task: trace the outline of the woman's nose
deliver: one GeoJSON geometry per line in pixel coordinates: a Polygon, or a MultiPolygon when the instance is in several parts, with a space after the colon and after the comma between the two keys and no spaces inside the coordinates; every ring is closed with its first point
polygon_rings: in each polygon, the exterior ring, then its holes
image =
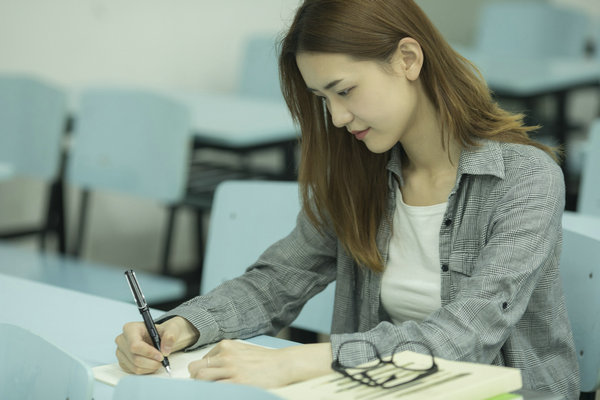
{"type": "Polygon", "coordinates": [[[329,111],[331,115],[333,124],[337,127],[341,128],[347,125],[352,121],[354,117],[352,113],[343,105],[336,102],[330,102],[329,107],[329,111]]]}

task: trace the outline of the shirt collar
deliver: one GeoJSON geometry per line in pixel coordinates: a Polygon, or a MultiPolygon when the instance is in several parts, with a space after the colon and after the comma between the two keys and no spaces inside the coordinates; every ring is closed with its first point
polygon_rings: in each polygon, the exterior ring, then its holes
{"type": "MultiPolygon", "coordinates": [[[[457,183],[460,182],[462,175],[468,174],[471,175],[492,175],[504,180],[505,174],[505,169],[501,145],[501,142],[485,139],[481,139],[477,141],[478,145],[463,149],[461,153],[457,174],[457,183]]],[[[401,186],[403,183],[401,171],[402,148],[398,142],[391,150],[391,154],[390,159],[387,165],[387,169],[394,174],[389,176],[388,187],[393,188],[393,181],[395,175],[401,186]]]]}

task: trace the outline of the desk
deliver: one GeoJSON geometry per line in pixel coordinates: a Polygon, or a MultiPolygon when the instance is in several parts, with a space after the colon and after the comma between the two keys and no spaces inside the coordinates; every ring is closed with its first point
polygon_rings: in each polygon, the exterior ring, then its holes
{"type": "Polygon", "coordinates": [[[189,107],[192,117],[192,123],[194,134],[199,142],[207,144],[233,148],[252,147],[298,139],[297,130],[294,125],[286,105],[283,101],[243,96],[234,94],[194,92],[171,92],[170,95],[189,107]]]}
{"type": "MultiPolygon", "coordinates": [[[[570,93],[578,89],[600,86],[600,59],[572,58],[538,58],[508,57],[490,56],[473,49],[454,46],[456,50],[478,67],[489,87],[496,97],[521,101],[525,103],[525,107],[531,109],[535,99],[548,96],[554,100],[554,108],[553,112],[554,124],[552,134],[556,144],[562,145],[566,159],[569,157],[568,137],[569,123],[567,113],[567,101],[570,93]]],[[[570,188],[570,176],[566,160],[562,164],[567,186],[567,209],[575,209],[575,200],[571,194],[577,193],[576,187],[570,188]]],[[[534,120],[527,124],[538,124],[534,120]]]]}
{"type": "Polygon", "coordinates": [[[296,176],[295,165],[294,144],[298,141],[299,133],[292,120],[291,116],[283,99],[279,100],[246,96],[238,94],[195,92],[165,92],[171,97],[186,105],[191,113],[194,142],[194,148],[213,148],[237,152],[242,154],[252,151],[267,148],[277,148],[282,150],[284,161],[284,167],[283,176],[291,180],[296,176]]]}
{"type": "Polygon", "coordinates": [[[559,144],[566,144],[566,132],[568,128],[566,102],[567,97],[570,92],[581,88],[600,86],[600,59],[550,58],[545,59],[516,57],[512,58],[493,56],[489,56],[472,49],[456,46],[456,50],[477,66],[494,94],[500,97],[530,102],[534,99],[544,96],[553,96],[556,100],[555,114],[556,118],[556,138],[559,144]]]}
{"type": "MultiPolygon", "coordinates": [[[[25,249],[4,243],[0,243],[0,273],[7,275],[44,283],[97,296],[123,301],[133,304],[132,296],[123,273],[126,267],[120,268],[73,259],[35,250],[25,249]]],[[[185,283],[176,279],[141,272],[135,272],[150,305],[182,298],[185,294],[185,283]]],[[[10,302],[0,302],[2,305],[14,303],[10,302]]]]}
{"type": "MultiPolygon", "coordinates": [[[[116,362],[114,338],[121,332],[121,328],[126,322],[140,320],[139,313],[135,305],[95,296],[7,275],[0,273],[0,311],[0,322],[8,323],[20,326],[41,336],[84,361],[91,368],[97,366],[116,362]]],[[[256,344],[277,348],[289,346],[296,343],[268,336],[259,336],[248,341],[256,344]]],[[[112,398],[114,387],[96,381],[94,385],[94,400],[108,400],[112,398]]],[[[553,395],[525,390],[521,392],[526,400],[541,399],[557,399],[553,395]]],[[[159,317],[160,313],[152,309],[153,318],[159,317]]]]}
{"type": "MultiPolygon", "coordinates": [[[[112,300],[19,278],[0,273],[0,322],[8,323],[21,326],[43,337],[59,347],[78,357],[90,367],[116,362],[114,338],[121,332],[121,328],[126,322],[140,320],[140,315],[135,305],[112,300]]],[[[94,400],[110,400],[115,388],[95,381],[94,388],[94,400]]],[[[263,336],[250,340],[254,343],[272,347],[284,347],[294,343],[284,340],[263,336]]],[[[156,317],[161,313],[152,309],[152,316],[156,317]]]]}

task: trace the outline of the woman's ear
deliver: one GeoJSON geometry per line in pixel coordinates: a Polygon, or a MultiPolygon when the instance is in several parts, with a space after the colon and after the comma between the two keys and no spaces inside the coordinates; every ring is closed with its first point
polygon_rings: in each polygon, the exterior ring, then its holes
{"type": "Polygon", "coordinates": [[[424,61],[424,56],[420,45],[414,38],[407,37],[400,40],[392,60],[393,67],[397,72],[401,72],[409,80],[414,81],[419,77],[424,61]]]}

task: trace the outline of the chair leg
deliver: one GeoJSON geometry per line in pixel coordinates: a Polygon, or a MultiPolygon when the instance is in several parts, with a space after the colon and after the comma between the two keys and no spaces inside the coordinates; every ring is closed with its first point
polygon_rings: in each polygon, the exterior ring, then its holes
{"type": "Polygon", "coordinates": [[[296,162],[296,158],[295,154],[296,150],[296,141],[295,141],[284,144],[283,147],[284,162],[283,179],[293,181],[297,179],[296,162]]]}
{"type": "Polygon", "coordinates": [[[195,282],[187,282],[188,290],[188,296],[191,297],[196,296],[200,293],[201,283],[203,272],[204,250],[204,210],[200,208],[195,209],[196,223],[196,259],[197,265],[195,273],[192,275],[195,282]]]}
{"type": "Polygon", "coordinates": [[[87,189],[83,189],[80,198],[80,204],[78,220],[78,225],[76,235],[74,239],[74,245],[70,253],[72,255],[75,257],[79,257],[81,253],[81,250],[84,240],[85,229],[87,220],[87,214],[89,205],[91,198],[91,192],[87,189]]]}
{"type": "Polygon", "coordinates": [[[58,250],[60,254],[66,254],[66,222],[64,200],[64,183],[60,177],[49,185],[47,197],[47,206],[45,220],[42,228],[39,233],[39,245],[41,250],[45,252],[46,246],[46,241],[48,234],[52,233],[56,236],[58,243],[58,250]]]}
{"type": "Polygon", "coordinates": [[[173,234],[175,223],[175,217],[177,206],[173,205],[168,207],[167,214],[167,222],[164,237],[163,248],[161,256],[161,271],[162,275],[169,275],[169,261],[170,257],[173,234]]]}
{"type": "Polygon", "coordinates": [[[58,245],[59,253],[64,255],[67,251],[66,234],[67,219],[66,212],[64,186],[64,181],[60,180],[57,184],[57,197],[58,195],[57,204],[57,215],[56,213],[57,223],[56,230],[58,238],[58,245]]]}
{"type": "Polygon", "coordinates": [[[47,198],[47,207],[45,215],[45,219],[41,230],[39,234],[39,247],[42,252],[46,250],[46,242],[47,234],[52,230],[53,226],[53,218],[55,206],[54,183],[52,183],[48,188],[46,196],[47,198]]]}

